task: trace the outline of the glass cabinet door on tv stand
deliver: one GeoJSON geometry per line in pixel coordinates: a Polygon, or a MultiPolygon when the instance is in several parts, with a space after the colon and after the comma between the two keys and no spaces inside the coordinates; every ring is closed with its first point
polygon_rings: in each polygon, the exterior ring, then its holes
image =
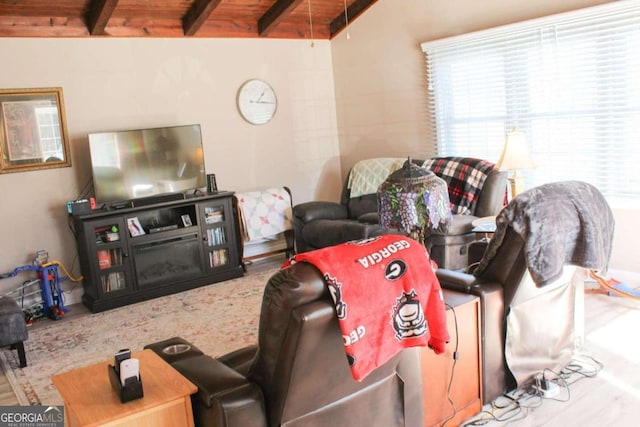
{"type": "Polygon", "coordinates": [[[84,223],[85,235],[93,237],[94,250],[89,251],[89,261],[93,266],[92,270],[94,275],[92,281],[97,284],[97,294],[89,296],[95,299],[100,299],[123,295],[132,291],[133,285],[131,278],[131,269],[127,243],[127,228],[122,218],[113,217],[100,220],[90,221],[84,223]]]}
{"type": "Polygon", "coordinates": [[[233,227],[234,223],[233,219],[231,198],[229,198],[201,203],[199,205],[200,222],[202,229],[202,234],[205,258],[205,262],[209,270],[223,269],[238,265],[237,255],[237,251],[231,249],[231,245],[235,244],[235,237],[233,227]]]}

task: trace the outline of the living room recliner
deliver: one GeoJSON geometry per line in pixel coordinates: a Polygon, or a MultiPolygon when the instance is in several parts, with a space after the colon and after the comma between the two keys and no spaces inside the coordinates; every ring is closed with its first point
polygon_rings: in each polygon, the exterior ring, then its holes
{"type": "MultiPolygon", "coordinates": [[[[312,201],[295,205],[293,209],[293,225],[297,252],[304,252],[354,240],[377,236],[389,232],[397,233],[399,230],[386,230],[379,224],[377,187],[383,182],[387,175],[398,169],[406,159],[368,159],[357,163],[353,166],[343,184],[340,202],[312,201]],[[352,190],[354,172],[362,163],[373,160],[386,161],[385,165],[392,165],[384,172],[388,174],[372,174],[372,180],[367,187],[369,191],[364,194],[356,193],[352,190]]],[[[497,215],[504,206],[504,199],[507,181],[507,172],[496,170],[491,163],[471,158],[433,158],[427,163],[439,166],[434,172],[448,183],[450,196],[452,200],[464,191],[452,185],[458,174],[453,177],[440,173],[454,169],[456,165],[476,165],[481,163],[487,173],[484,180],[478,180],[478,174],[472,175],[468,182],[458,181],[458,185],[478,185],[477,198],[470,208],[460,213],[454,213],[453,218],[446,231],[436,230],[427,235],[425,243],[432,259],[441,267],[451,269],[464,269],[467,265],[467,249],[469,244],[475,240],[472,222],[479,218],[497,215]]],[[[422,166],[426,161],[412,158],[412,162],[422,166]]],[[[472,170],[465,167],[465,171],[472,170]]]]}
{"type": "Polygon", "coordinates": [[[152,349],[198,387],[198,392],[192,398],[195,423],[199,426],[233,427],[299,426],[310,427],[341,426],[423,426],[419,349],[415,348],[404,350],[359,382],[353,379],[348,363],[334,305],[322,275],[315,267],[307,263],[297,263],[273,275],[268,282],[264,292],[259,324],[258,344],[239,350],[218,358],[209,357],[179,337],[145,346],[152,349]],[[191,347],[187,352],[169,355],[164,349],[182,345],[191,347]]]}
{"type": "Polygon", "coordinates": [[[576,269],[585,268],[606,271],[612,245],[614,221],[610,208],[600,192],[594,187],[583,182],[569,181],[543,185],[520,194],[498,215],[496,231],[472,274],[442,269],[436,271],[442,287],[479,296],[481,303],[481,323],[483,379],[483,402],[488,403],[504,393],[522,386],[539,373],[559,372],[572,360],[576,346],[575,338],[576,322],[576,292],[583,277],[576,269]]]}

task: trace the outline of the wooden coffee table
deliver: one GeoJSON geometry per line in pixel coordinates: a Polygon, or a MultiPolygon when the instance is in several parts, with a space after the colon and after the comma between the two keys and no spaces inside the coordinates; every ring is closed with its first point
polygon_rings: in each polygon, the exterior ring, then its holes
{"type": "Polygon", "coordinates": [[[53,376],[52,381],[63,399],[65,411],[65,426],[95,426],[109,423],[110,426],[135,426],[139,425],[168,426],[194,426],[190,396],[197,391],[197,387],[180,374],[151,350],[144,350],[131,355],[140,360],[140,372],[144,393],[143,397],[123,404],[109,382],[107,366],[113,364],[112,360],[53,376]]]}

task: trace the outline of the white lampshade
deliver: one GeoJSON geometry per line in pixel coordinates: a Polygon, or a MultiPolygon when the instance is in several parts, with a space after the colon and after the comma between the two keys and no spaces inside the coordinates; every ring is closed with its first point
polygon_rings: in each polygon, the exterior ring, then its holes
{"type": "Polygon", "coordinates": [[[503,149],[500,157],[496,165],[497,169],[505,171],[513,171],[536,168],[531,156],[527,142],[526,136],[524,132],[514,130],[510,132],[507,132],[503,149]]]}

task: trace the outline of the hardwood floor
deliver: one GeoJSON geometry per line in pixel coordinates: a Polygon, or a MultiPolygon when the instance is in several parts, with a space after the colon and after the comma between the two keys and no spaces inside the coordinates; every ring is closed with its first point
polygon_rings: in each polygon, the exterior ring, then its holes
{"type": "Polygon", "coordinates": [[[0,377],[0,406],[13,406],[19,404],[11,386],[8,381],[6,376],[3,371],[0,377]]]}
{"type": "MultiPolygon", "coordinates": [[[[587,283],[584,305],[585,316],[584,333],[585,338],[584,345],[580,352],[589,366],[596,366],[591,357],[602,364],[602,369],[592,378],[573,375],[568,388],[560,387],[558,395],[553,398],[543,398],[536,397],[522,400],[519,405],[502,398],[493,403],[505,406],[501,410],[486,404],[483,409],[487,412],[466,421],[463,426],[479,425],[492,427],[496,426],[535,427],[599,426],[637,426],[638,412],[637,408],[640,403],[640,380],[637,361],[640,350],[640,342],[637,338],[637,330],[640,323],[640,303],[631,299],[603,294],[600,290],[589,291],[587,283]]],[[[609,274],[634,288],[640,288],[640,274],[613,271],[609,274]]]]}
{"type": "MultiPolygon", "coordinates": [[[[556,399],[544,399],[539,402],[530,402],[531,408],[523,404],[519,413],[507,421],[502,422],[494,421],[482,422],[487,426],[543,426],[548,427],[617,425],[622,426],[637,425],[637,408],[640,403],[640,378],[638,374],[637,358],[640,353],[640,342],[637,338],[637,328],[640,323],[640,304],[634,300],[590,292],[585,295],[585,338],[584,353],[600,361],[604,367],[595,377],[582,379],[570,385],[568,392],[563,389],[556,399]]],[[[18,405],[17,400],[5,376],[2,372],[0,376],[0,405],[18,405]]],[[[611,276],[621,280],[633,288],[640,288],[640,275],[621,272],[610,272],[611,276]]],[[[248,270],[259,271],[282,264],[282,258],[278,257],[271,260],[255,262],[248,266],[248,270]]],[[[80,306],[71,312],[76,316],[86,313],[80,306]]],[[[494,411],[499,416],[505,418],[504,411],[494,411]]],[[[487,404],[484,409],[491,409],[487,404]]]]}

